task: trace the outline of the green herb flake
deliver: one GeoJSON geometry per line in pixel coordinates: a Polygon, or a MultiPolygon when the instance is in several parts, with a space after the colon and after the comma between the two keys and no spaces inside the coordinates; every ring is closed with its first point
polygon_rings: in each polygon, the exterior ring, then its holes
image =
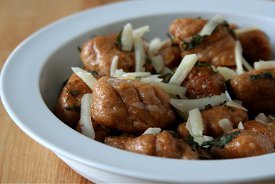
{"type": "Polygon", "coordinates": [[[204,110],[207,110],[212,108],[213,106],[211,104],[207,104],[204,108],[204,110]]]}
{"type": "Polygon", "coordinates": [[[177,134],[178,133],[172,130],[165,130],[171,135],[172,135],[173,138],[179,138],[179,135],[177,134]]]}
{"type": "Polygon", "coordinates": [[[227,21],[223,21],[225,22],[221,25],[225,26],[225,27],[230,35],[236,40],[237,38],[235,33],[233,29],[231,29],[229,23],[227,21]]]}
{"type": "Polygon", "coordinates": [[[183,139],[193,148],[191,149],[195,150],[199,147],[198,143],[195,142],[193,137],[189,134],[183,139]]]}
{"type": "Polygon", "coordinates": [[[94,70],[90,70],[92,71],[88,71],[94,76],[98,75],[98,72],[94,70]]]}
{"type": "Polygon", "coordinates": [[[203,42],[203,40],[207,37],[205,36],[197,35],[193,37],[192,37],[190,41],[183,41],[182,46],[183,49],[186,50],[192,49],[198,45],[203,42]]]}
{"type": "Polygon", "coordinates": [[[197,67],[210,67],[212,69],[211,65],[209,63],[205,62],[196,62],[195,65],[197,67]]]}
{"type": "Polygon", "coordinates": [[[202,146],[206,146],[219,147],[224,148],[224,146],[230,142],[235,138],[242,132],[240,131],[235,131],[233,132],[224,134],[224,135],[216,139],[209,141],[207,141],[202,144],[202,146]]]}
{"type": "Polygon", "coordinates": [[[169,39],[170,39],[173,44],[174,40],[171,34],[169,33],[166,34],[169,39]]]}
{"type": "Polygon", "coordinates": [[[73,90],[69,92],[72,96],[76,96],[77,95],[80,93],[78,90],[73,90]]]}
{"type": "Polygon", "coordinates": [[[271,73],[270,72],[266,72],[264,73],[255,75],[251,75],[249,76],[250,80],[255,81],[253,80],[264,79],[273,79],[273,77],[271,73]]]}
{"type": "Polygon", "coordinates": [[[146,55],[145,58],[145,62],[149,64],[153,63],[152,62],[151,58],[146,55]]]}
{"type": "Polygon", "coordinates": [[[77,46],[77,49],[80,53],[82,50],[83,49],[79,46],[77,46]]]}
{"type": "Polygon", "coordinates": [[[175,71],[173,71],[162,75],[160,75],[160,78],[162,78],[164,83],[169,83],[170,80],[173,75],[174,75],[175,71]]]}
{"type": "Polygon", "coordinates": [[[123,29],[119,32],[119,33],[116,38],[115,45],[120,49],[122,49],[122,44],[121,40],[123,29]]]}
{"type": "Polygon", "coordinates": [[[68,105],[70,106],[65,107],[65,110],[70,111],[70,110],[78,112],[80,112],[80,107],[78,106],[72,105],[68,105]]]}
{"type": "Polygon", "coordinates": [[[65,87],[68,81],[69,80],[66,80],[62,83],[62,87],[65,87]]]}

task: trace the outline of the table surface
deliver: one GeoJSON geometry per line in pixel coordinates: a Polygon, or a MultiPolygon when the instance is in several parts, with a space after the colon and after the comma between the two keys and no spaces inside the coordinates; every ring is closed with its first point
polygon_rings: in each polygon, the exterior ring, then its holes
{"type": "MultiPolygon", "coordinates": [[[[79,175],[69,167],[54,154],[31,139],[15,125],[6,112],[1,101],[0,101],[0,183],[90,183],[89,181],[79,175]]],[[[18,44],[35,31],[52,22],[60,18],[82,10],[98,6],[117,1],[119,0],[0,0],[0,36],[1,40],[0,45],[0,67],[1,69],[6,59],[11,52],[18,44]]]]}
{"type": "MultiPolygon", "coordinates": [[[[0,183],[90,183],[89,181],[82,177],[70,168],[54,154],[31,139],[16,126],[5,111],[2,102],[0,102],[0,176],[0,183]]],[[[1,40],[0,45],[0,67],[1,69],[6,59],[13,49],[23,40],[32,33],[47,24],[60,18],[85,9],[95,7],[120,0],[49,0],[45,1],[39,0],[0,0],[0,36],[1,40]]],[[[269,180],[268,183],[275,183],[275,180],[269,180]]]]}

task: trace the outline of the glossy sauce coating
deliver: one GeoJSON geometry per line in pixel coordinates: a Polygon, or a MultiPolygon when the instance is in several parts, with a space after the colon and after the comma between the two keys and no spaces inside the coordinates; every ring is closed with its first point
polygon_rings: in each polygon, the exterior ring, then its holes
{"type": "Polygon", "coordinates": [[[111,128],[116,128],[128,132],[142,132],[151,127],[158,127],[165,128],[174,123],[175,117],[174,113],[169,103],[170,97],[161,89],[157,86],[130,80],[122,80],[108,77],[100,78],[94,86],[92,107],[91,112],[93,120],[97,123],[111,128]]]}
{"type": "Polygon", "coordinates": [[[79,78],[76,74],[72,74],[68,81],[64,87],[60,95],[55,108],[55,113],[58,118],[62,121],[68,125],[73,128],[75,128],[80,118],[80,112],[81,100],[82,96],[86,93],[92,93],[92,90],[84,83],[82,79],[79,78]]]}
{"type": "Polygon", "coordinates": [[[220,158],[239,158],[248,157],[266,154],[269,153],[274,152],[274,148],[272,143],[269,138],[265,135],[248,130],[242,130],[240,134],[237,136],[231,141],[224,146],[224,148],[216,147],[212,148],[212,153],[215,157],[220,158]]]}
{"type": "Polygon", "coordinates": [[[255,30],[248,31],[237,34],[237,38],[240,40],[243,50],[243,55],[247,61],[248,61],[251,63],[255,62],[253,61],[266,60],[270,60],[271,58],[272,53],[272,49],[267,36],[263,31],[255,29],[255,30]]]}
{"type": "Polygon", "coordinates": [[[205,110],[204,109],[201,113],[204,125],[204,133],[205,135],[209,135],[215,137],[219,137],[223,135],[225,133],[219,124],[219,121],[226,118],[227,119],[232,123],[232,127],[235,128],[238,126],[239,122],[244,122],[248,120],[248,117],[247,112],[239,109],[226,106],[222,105],[218,106],[215,106],[209,109],[205,110]]]}
{"type": "Polygon", "coordinates": [[[87,70],[96,71],[101,76],[110,75],[110,68],[113,57],[117,55],[119,57],[118,68],[122,69],[126,72],[133,72],[135,67],[134,54],[134,52],[129,52],[121,51],[117,46],[115,43],[116,41],[117,34],[112,34],[114,35],[97,36],[83,44],[82,50],[81,53],[81,59],[84,66],[87,70]]]}
{"type": "MultiPolygon", "coordinates": [[[[185,79],[182,83],[182,86],[186,87],[187,89],[185,96],[192,99],[197,98],[202,98],[211,96],[215,95],[219,95],[225,91],[224,79],[223,79],[222,75],[216,72],[214,72],[210,65],[208,66],[194,66],[185,79]]],[[[204,64],[202,63],[197,63],[200,64],[204,64]]]]}
{"type": "Polygon", "coordinates": [[[243,106],[247,108],[248,109],[250,113],[257,115],[259,113],[267,113],[265,114],[274,113],[275,111],[275,68],[271,69],[257,70],[253,70],[240,75],[238,75],[234,77],[230,80],[230,88],[232,96],[239,100],[243,101],[243,106]],[[272,75],[272,78],[265,78],[252,80],[251,77],[253,75],[261,75],[265,73],[268,73],[272,75]]]}
{"type": "Polygon", "coordinates": [[[235,66],[234,51],[235,45],[235,41],[233,37],[229,32],[227,28],[223,25],[219,25],[216,29],[211,35],[207,37],[199,44],[198,44],[193,48],[186,50],[182,46],[183,41],[189,41],[199,33],[207,21],[203,19],[198,18],[192,19],[194,18],[183,18],[179,19],[175,19],[171,24],[169,28],[169,32],[173,37],[175,43],[178,44],[181,49],[181,54],[183,58],[185,55],[197,53],[200,62],[208,62],[215,66],[226,66],[230,67],[235,66]]]}

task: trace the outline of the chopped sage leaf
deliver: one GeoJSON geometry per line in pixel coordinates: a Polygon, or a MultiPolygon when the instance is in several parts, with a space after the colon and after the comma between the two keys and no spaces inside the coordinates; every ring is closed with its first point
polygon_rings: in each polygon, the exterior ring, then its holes
{"type": "Polygon", "coordinates": [[[172,130],[165,130],[168,132],[173,136],[171,137],[178,138],[179,138],[179,135],[177,134],[178,133],[172,130]]]}
{"type": "Polygon", "coordinates": [[[80,112],[80,107],[73,105],[69,105],[71,106],[64,107],[66,108],[64,109],[69,111],[70,110],[78,112],[80,112]]]}
{"type": "Polygon", "coordinates": [[[264,79],[273,79],[273,77],[271,73],[270,72],[266,72],[264,73],[255,75],[251,75],[249,76],[250,80],[255,81],[253,80],[264,79]]]}
{"type": "Polygon", "coordinates": [[[168,33],[166,34],[169,39],[170,39],[173,44],[174,40],[172,36],[172,35],[169,34],[171,33],[168,33]]]}
{"type": "Polygon", "coordinates": [[[195,150],[199,147],[198,143],[195,142],[193,137],[189,134],[183,139],[193,148],[191,149],[195,150]]]}
{"type": "Polygon", "coordinates": [[[216,139],[209,141],[204,142],[202,145],[203,146],[208,146],[217,147],[224,148],[224,146],[230,142],[235,138],[242,132],[240,131],[233,131],[235,132],[227,133],[226,133],[222,136],[216,139]]]}
{"type": "Polygon", "coordinates": [[[146,55],[145,58],[145,62],[149,64],[153,63],[152,62],[151,58],[146,55]]]}
{"type": "Polygon", "coordinates": [[[237,38],[235,33],[233,29],[231,29],[229,23],[226,21],[224,21],[223,25],[225,26],[229,34],[235,39],[237,38]]]}
{"type": "Polygon", "coordinates": [[[78,90],[73,90],[69,92],[72,96],[76,96],[77,95],[80,93],[78,90]]]}
{"type": "Polygon", "coordinates": [[[211,109],[213,106],[210,104],[206,105],[206,107],[205,105],[204,110],[211,109]]]}
{"type": "Polygon", "coordinates": [[[207,62],[196,62],[195,65],[197,67],[210,67],[212,69],[211,65],[207,62]]]}
{"type": "Polygon", "coordinates": [[[119,32],[119,33],[116,38],[115,45],[120,49],[122,49],[122,44],[121,40],[123,29],[119,32]]]}
{"type": "Polygon", "coordinates": [[[68,81],[69,80],[65,80],[62,84],[62,87],[66,86],[66,85],[68,81]]]}
{"type": "Polygon", "coordinates": [[[79,46],[77,46],[77,49],[80,53],[82,50],[83,49],[79,46]]]}
{"type": "Polygon", "coordinates": [[[160,75],[160,78],[162,78],[164,83],[169,83],[170,80],[173,75],[174,75],[175,71],[173,71],[162,75],[160,75]]]}
{"type": "Polygon", "coordinates": [[[192,37],[190,41],[183,41],[182,46],[183,49],[186,50],[192,49],[201,43],[202,43],[206,36],[196,35],[197,36],[192,37]]]}
{"type": "Polygon", "coordinates": [[[94,76],[98,75],[98,72],[94,70],[90,70],[92,71],[88,71],[94,76]]]}

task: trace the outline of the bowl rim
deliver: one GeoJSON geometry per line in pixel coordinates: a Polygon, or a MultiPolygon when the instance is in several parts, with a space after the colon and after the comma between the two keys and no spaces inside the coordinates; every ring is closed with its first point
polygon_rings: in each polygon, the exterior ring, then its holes
{"type": "Polygon", "coordinates": [[[266,155],[241,159],[201,161],[189,161],[155,157],[142,155],[117,149],[89,139],[64,125],[60,120],[51,113],[41,97],[39,85],[39,80],[44,63],[54,51],[70,40],[79,36],[92,29],[119,21],[146,16],[150,16],[163,14],[196,12],[211,13],[234,14],[242,16],[257,17],[261,17],[266,20],[274,21],[275,11],[274,12],[275,3],[270,1],[252,0],[243,1],[233,0],[229,1],[223,0],[207,0],[203,1],[197,0],[190,1],[186,0],[170,0],[169,2],[164,0],[153,1],[139,0],[140,1],[123,2],[115,3],[77,13],[59,20],[41,29],[30,36],[21,43],[11,54],[6,61],[2,69],[1,80],[1,95],[2,101],[8,113],[15,123],[29,136],[47,148],[65,157],[83,164],[92,167],[110,172],[132,177],[146,179],[153,181],[172,182],[186,182],[190,183],[203,182],[218,182],[247,181],[271,178],[275,176],[275,172],[272,167],[275,162],[274,153],[266,155]],[[45,39],[48,39],[47,48],[41,44],[45,39]],[[88,16],[90,21],[95,20],[92,25],[87,25],[88,16]],[[39,109],[31,109],[25,107],[42,107],[39,109]],[[221,169],[224,173],[215,173],[221,169]],[[20,96],[24,93],[24,99],[20,96]],[[84,151],[82,149],[92,147],[84,151]],[[121,14],[121,9],[125,12],[121,14]],[[69,28],[74,25],[74,29],[69,28]],[[55,34],[59,36],[53,38],[55,34]]]}

